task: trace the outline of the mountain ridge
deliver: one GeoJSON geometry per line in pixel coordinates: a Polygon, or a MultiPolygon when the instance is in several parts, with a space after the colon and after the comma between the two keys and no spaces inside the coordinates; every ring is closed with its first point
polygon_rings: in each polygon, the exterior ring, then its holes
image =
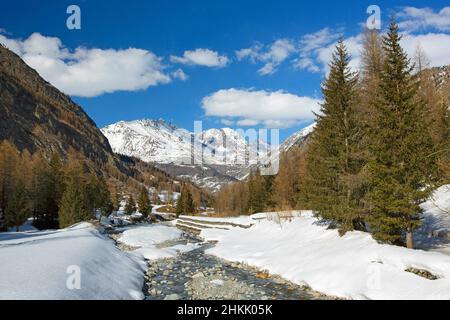
{"type": "MultiPolygon", "coordinates": [[[[249,148],[256,148],[259,155],[268,153],[269,145],[260,139],[255,147],[255,141],[252,146],[236,130],[229,128],[214,128],[195,133],[169,123],[162,119],[155,120],[151,119],[140,119],[131,121],[121,121],[108,125],[101,129],[116,153],[135,157],[152,164],[165,171],[178,177],[188,178],[197,185],[216,191],[224,184],[243,179],[253,170],[258,167],[259,163],[249,161],[249,148]],[[195,155],[197,163],[193,161],[194,157],[192,150],[194,143],[201,145],[201,156],[195,155]]],[[[280,145],[279,152],[287,152],[294,146],[302,147],[314,128],[314,123],[293,134],[280,145]]]]}

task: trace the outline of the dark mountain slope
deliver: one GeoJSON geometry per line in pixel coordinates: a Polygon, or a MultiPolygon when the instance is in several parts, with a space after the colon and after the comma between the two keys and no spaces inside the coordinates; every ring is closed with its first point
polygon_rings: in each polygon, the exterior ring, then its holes
{"type": "Polygon", "coordinates": [[[38,150],[56,152],[65,157],[70,146],[96,163],[105,163],[112,159],[113,153],[107,140],[85,112],[67,96],[42,79],[37,72],[28,66],[15,54],[4,47],[0,47],[0,140],[9,139],[20,149],[27,149],[32,153],[38,150]]]}

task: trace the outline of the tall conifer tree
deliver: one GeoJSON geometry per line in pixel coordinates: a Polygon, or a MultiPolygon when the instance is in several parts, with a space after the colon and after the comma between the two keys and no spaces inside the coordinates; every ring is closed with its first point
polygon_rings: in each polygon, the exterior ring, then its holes
{"type": "Polygon", "coordinates": [[[132,195],[130,195],[127,200],[124,210],[125,214],[129,215],[133,214],[136,210],[136,205],[134,199],[132,195]]]}
{"type": "Polygon", "coordinates": [[[69,164],[69,168],[65,174],[65,189],[60,202],[59,217],[59,223],[61,228],[67,227],[79,222],[88,220],[93,217],[92,206],[88,194],[87,184],[81,167],[73,164],[69,164]]]}
{"type": "Polygon", "coordinates": [[[342,40],[338,42],[330,64],[330,72],[322,87],[324,98],[320,113],[317,117],[317,125],[312,137],[312,141],[307,155],[306,166],[308,174],[305,182],[302,202],[315,211],[322,217],[335,222],[339,227],[341,233],[355,229],[363,229],[363,215],[364,211],[362,200],[364,195],[362,186],[364,182],[359,175],[364,164],[364,157],[360,146],[362,131],[359,124],[356,110],[358,99],[357,85],[358,76],[349,69],[350,57],[342,40]]]}
{"type": "Polygon", "coordinates": [[[141,190],[137,203],[139,212],[143,214],[144,216],[148,216],[150,213],[152,209],[149,197],[148,192],[146,187],[142,187],[141,190]]]}
{"type": "Polygon", "coordinates": [[[426,126],[425,103],[417,99],[418,85],[417,79],[412,73],[413,69],[407,56],[400,44],[401,38],[398,27],[392,18],[388,34],[383,37],[383,46],[385,57],[381,75],[378,100],[373,102],[376,111],[370,146],[371,150],[370,173],[371,190],[369,194],[371,209],[370,226],[376,239],[393,244],[403,244],[403,233],[406,233],[407,247],[413,247],[412,233],[420,224],[419,215],[421,211],[419,204],[429,195],[433,174],[436,168],[433,143],[426,126]]]}

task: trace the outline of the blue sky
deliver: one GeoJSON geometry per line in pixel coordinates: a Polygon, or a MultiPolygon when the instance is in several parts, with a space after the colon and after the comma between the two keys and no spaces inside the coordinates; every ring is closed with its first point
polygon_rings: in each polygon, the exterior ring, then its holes
{"type": "Polygon", "coordinates": [[[369,5],[376,4],[381,8],[383,26],[392,13],[398,13],[407,35],[405,46],[411,50],[419,38],[433,65],[450,64],[450,48],[441,42],[449,37],[450,31],[449,13],[445,1],[279,1],[202,1],[116,1],[18,1],[4,3],[0,12],[0,39],[18,53],[46,79],[70,95],[81,105],[100,127],[121,120],[131,120],[143,118],[162,118],[192,131],[194,120],[203,120],[205,128],[229,126],[238,127],[245,125],[282,127],[281,139],[312,122],[311,109],[316,110],[321,96],[320,84],[326,73],[326,59],[337,37],[341,35],[348,41],[350,52],[354,53],[357,66],[361,27],[368,17],[366,10],[369,5]],[[81,9],[81,30],[68,30],[66,26],[66,7],[76,3],[81,9]],[[100,64],[104,64],[112,74],[104,77],[100,64]],[[135,71],[119,64],[137,64],[135,71]],[[41,35],[27,42],[33,32],[41,35]],[[139,67],[148,70],[144,75],[139,72],[139,67]],[[143,51],[131,52],[130,47],[143,51]]]}

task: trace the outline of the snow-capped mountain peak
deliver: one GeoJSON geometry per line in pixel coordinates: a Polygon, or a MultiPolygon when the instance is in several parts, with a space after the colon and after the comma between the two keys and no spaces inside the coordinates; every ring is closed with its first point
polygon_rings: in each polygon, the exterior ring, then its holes
{"type": "Polygon", "coordinates": [[[162,120],[153,120],[143,119],[145,120],[123,121],[110,125],[102,129],[103,134],[107,137],[113,150],[117,153],[136,157],[147,162],[170,163],[178,162],[185,158],[190,158],[190,148],[191,132],[177,127],[162,120]]]}
{"type": "Polygon", "coordinates": [[[271,159],[278,156],[280,152],[286,152],[294,146],[302,146],[308,137],[314,129],[314,124],[303,129],[290,137],[280,145],[279,151],[271,150],[270,155],[268,153],[270,145],[257,137],[246,138],[244,133],[228,128],[205,130],[193,133],[185,129],[180,128],[161,119],[157,120],[144,119],[132,121],[121,121],[110,125],[102,129],[103,134],[107,137],[114,152],[135,157],[147,162],[153,163],[162,169],[176,176],[189,179],[201,187],[206,187],[212,190],[218,190],[221,185],[244,178],[250,171],[259,166],[269,155],[271,159]]]}
{"type": "Polygon", "coordinates": [[[285,140],[280,147],[280,151],[285,152],[289,151],[293,146],[297,145],[301,145],[306,138],[313,132],[316,126],[316,123],[314,123],[310,125],[295,133],[285,140]]]}
{"type": "Polygon", "coordinates": [[[266,150],[267,144],[260,140],[256,147],[254,142],[249,144],[241,134],[231,128],[211,129],[195,133],[175,126],[162,120],[145,120],[122,121],[108,126],[102,129],[103,134],[107,137],[113,149],[117,153],[137,157],[144,161],[165,164],[192,164],[193,155],[195,155],[195,164],[220,165],[245,165],[249,148],[256,148],[257,152],[266,150]]]}

